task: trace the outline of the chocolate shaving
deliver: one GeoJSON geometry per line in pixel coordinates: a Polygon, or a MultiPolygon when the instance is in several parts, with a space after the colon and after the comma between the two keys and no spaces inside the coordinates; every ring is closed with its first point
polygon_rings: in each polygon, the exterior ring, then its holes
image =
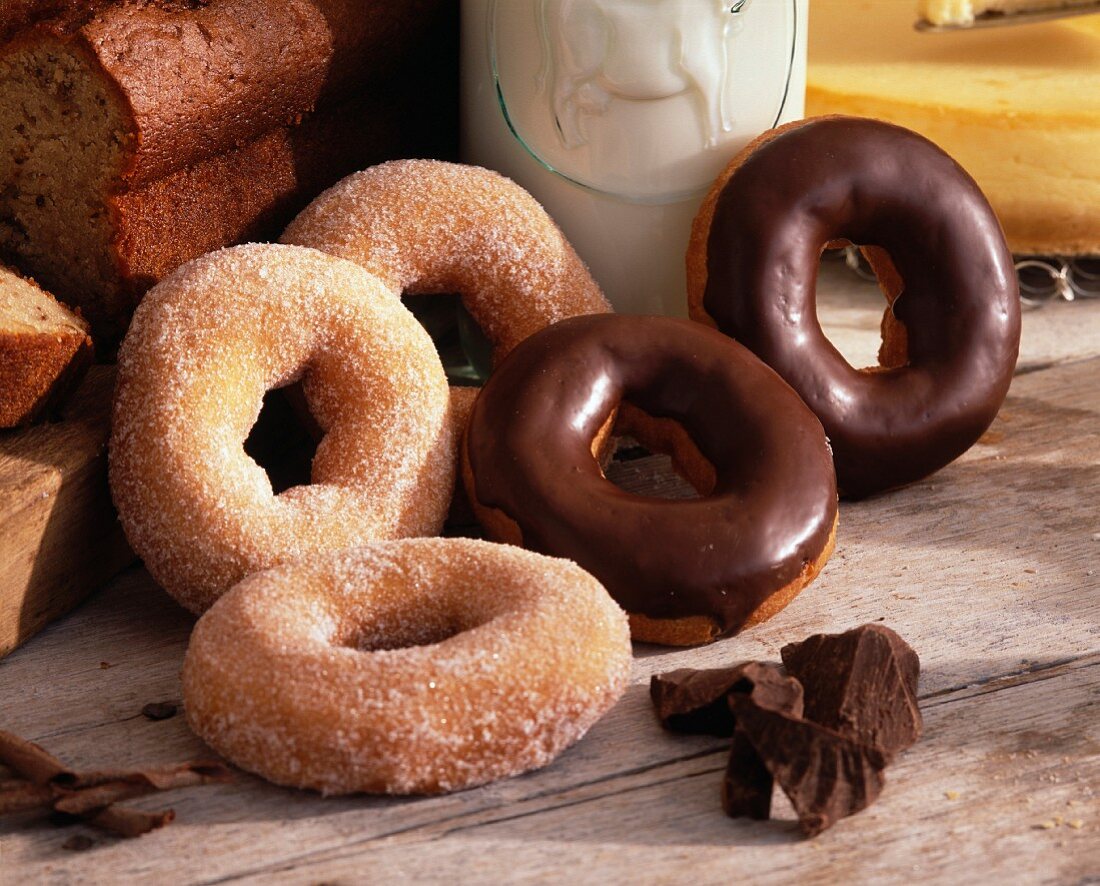
{"type": "Polygon", "coordinates": [[[201,763],[196,764],[186,763],[166,769],[147,769],[142,772],[122,773],[111,779],[97,780],[100,776],[94,774],[86,776],[94,785],[76,790],[67,790],[54,804],[54,810],[78,815],[107,806],[115,802],[144,796],[156,790],[168,790],[220,783],[232,780],[232,775],[227,768],[219,764],[201,763]]]}
{"type": "MultiPolygon", "coordinates": [[[[815,723],[754,705],[749,698],[733,698],[737,723],[737,735],[742,736],[757,754],[770,774],[789,798],[805,835],[815,836],[842,818],[864,809],[879,796],[884,784],[883,773],[887,760],[881,751],[815,723]]],[[[746,779],[738,772],[735,782],[743,785],[746,779]]],[[[748,778],[756,778],[751,767],[748,778]]]]}
{"type": "Polygon", "coordinates": [[[751,694],[765,707],[790,711],[797,717],[802,711],[802,689],[796,680],[785,677],[776,665],[759,662],[746,662],[729,668],[700,670],[682,669],[652,676],[650,688],[651,698],[662,726],[672,731],[728,737],[734,733],[734,717],[727,699],[732,694],[751,694]]]}
{"type": "Polygon", "coordinates": [[[97,771],[75,774],[72,782],[65,786],[77,789],[93,788],[114,783],[124,783],[141,787],[144,793],[156,790],[168,790],[210,783],[222,783],[232,781],[234,777],[231,769],[217,761],[196,761],[164,766],[156,766],[124,771],[113,770],[97,771]]]}
{"type": "Polygon", "coordinates": [[[67,822],[81,820],[122,836],[136,836],[164,826],[174,820],[173,810],[149,812],[116,805],[120,801],[160,791],[233,780],[232,770],[218,761],[202,761],[124,771],[111,770],[82,772],[71,770],[39,746],[4,731],[0,731],[0,763],[22,778],[0,780],[0,814],[50,809],[52,819],[67,822]]]}
{"type": "Polygon", "coordinates": [[[917,701],[919,657],[893,630],[881,625],[869,624],[835,635],[814,635],[801,642],[784,646],[780,653],[788,673],[800,681],[805,691],[805,718],[877,749],[888,759],[912,745],[921,735],[923,724],[917,701]]]}
{"type": "Polygon", "coordinates": [[[26,781],[15,783],[5,783],[5,787],[0,790],[0,815],[9,814],[50,807],[55,795],[55,789],[48,785],[41,785],[26,781]]]}

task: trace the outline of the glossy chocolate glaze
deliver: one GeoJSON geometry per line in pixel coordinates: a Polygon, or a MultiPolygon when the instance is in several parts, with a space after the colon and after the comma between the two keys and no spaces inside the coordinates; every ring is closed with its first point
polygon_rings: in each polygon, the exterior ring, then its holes
{"type": "Polygon", "coordinates": [[[564,320],[523,341],[499,366],[479,395],[467,429],[466,450],[475,488],[469,490],[481,505],[499,510],[519,526],[526,548],[574,560],[599,579],[625,610],[658,619],[709,616],[728,634],[739,629],[750,614],[775,591],[797,579],[806,564],[815,561],[827,543],[837,511],[834,471],[821,425],[789,387],[745,349],[713,329],[687,320],[596,314],[564,320]],[[629,494],[605,479],[590,449],[599,430],[623,399],[652,416],[677,420],[717,471],[714,492],[700,499],[668,500],[629,494]]]}
{"type": "Polygon", "coordinates": [[[1018,354],[1020,319],[1017,278],[998,220],[972,178],[937,146],[909,130],[870,119],[828,116],[795,126],[757,147],[732,174],[717,201],[707,244],[707,282],[702,305],[720,329],[752,349],[797,391],[822,422],[833,448],[841,494],[857,497],[912,482],[943,467],[968,449],[992,422],[1006,395],[1018,354]],[[824,336],[816,315],[816,283],[820,253],[828,241],[837,239],[886,248],[906,287],[892,309],[908,333],[908,364],[897,369],[868,371],[853,369],[824,336]]]}

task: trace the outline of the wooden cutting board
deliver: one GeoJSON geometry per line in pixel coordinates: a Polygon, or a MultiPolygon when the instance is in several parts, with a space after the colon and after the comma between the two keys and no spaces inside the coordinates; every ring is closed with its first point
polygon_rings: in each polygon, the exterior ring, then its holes
{"type": "Polygon", "coordinates": [[[0,657],[8,654],[54,619],[69,610],[136,558],[126,543],[111,503],[107,481],[107,452],[110,406],[115,374],[113,366],[93,366],[57,421],[12,431],[0,431],[0,657]]]}

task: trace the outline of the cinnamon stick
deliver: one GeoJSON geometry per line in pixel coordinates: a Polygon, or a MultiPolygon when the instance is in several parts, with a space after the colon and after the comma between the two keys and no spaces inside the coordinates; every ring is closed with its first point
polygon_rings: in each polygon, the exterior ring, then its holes
{"type": "Polygon", "coordinates": [[[160,812],[149,812],[116,805],[106,807],[87,819],[90,824],[124,837],[136,837],[165,826],[174,820],[175,812],[171,809],[160,812]]]}
{"type": "Polygon", "coordinates": [[[10,814],[28,811],[35,809],[45,809],[50,807],[54,798],[54,788],[48,785],[42,785],[27,781],[13,783],[6,782],[0,788],[0,815],[10,814]]]}
{"type": "Polygon", "coordinates": [[[202,762],[182,764],[175,766],[120,773],[94,773],[78,776],[78,784],[89,784],[76,790],[66,790],[53,806],[58,811],[80,815],[125,799],[130,799],[154,792],[194,786],[211,783],[223,783],[232,780],[232,773],[224,765],[217,763],[202,762]]]}
{"type": "Polygon", "coordinates": [[[59,760],[36,744],[4,730],[0,730],[0,762],[15,773],[36,784],[71,780],[76,775],[59,760]]]}
{"type": "Polygon", "coordinates": [[[234,780],[233,771],[218,761],[195,761],[172,765],[147,767],[133,770],[103,770],[82,772],[69,768],[38,745],[0,729],[0,815],[39,810],[52,810],[53,814],[82,819],[95,826],[125,837],[138,836],[166,825],[174,819],[174,810],[149,812],[118,805],[119,801],[146,795],[154,792],[234,780]]]}

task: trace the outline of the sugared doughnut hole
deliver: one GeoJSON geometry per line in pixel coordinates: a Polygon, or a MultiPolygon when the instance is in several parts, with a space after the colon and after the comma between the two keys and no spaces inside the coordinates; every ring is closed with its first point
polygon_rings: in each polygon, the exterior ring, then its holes
{"type": "Polygon", "coordinates": [[[365,652],[401,649],[434,645],[457,635],[474,626],[451,620],[439,620],[426,623],[403,622],[399,624],[382,626],[368,623],[352,626],[352,630],[334,638],[334,645],[339,645],[365,652]]]}
{"type": "Polygon", "coordinates": [[[419,294],[405,293],[401,299],[430,335],[436,347],[451,385],[480,385],[486,380],[491,369],[492,346],[476,322],[469,314],[457,294],[419,294]]]}
{"type": "Polygon", "coordinates": [[[268,475],[274,492],[278,494],[294,486],[307,485],[311,482],[312,461],[322,434],[310,417],[299,383],[286,388],[269,391],[264,397],[261,411],[244,444],[244,450],[268,475]]]}
{"type": "MultiPolygon", "coordinates": [[[[413,582],[419,593],[397,595],[401,605],[377,606],[351,606],[331,623],[329,636],[325,639],[333,645],[369,652],[431,646],[482,625],[492,618],[492,609],[462,608],[453,604],[445,592],[431,593],[430,583],[426,590],[419,581],[406,576],[404,580],[413,582]]],[[[388,577],[393,581],[396,574],[388,577]]]]}

